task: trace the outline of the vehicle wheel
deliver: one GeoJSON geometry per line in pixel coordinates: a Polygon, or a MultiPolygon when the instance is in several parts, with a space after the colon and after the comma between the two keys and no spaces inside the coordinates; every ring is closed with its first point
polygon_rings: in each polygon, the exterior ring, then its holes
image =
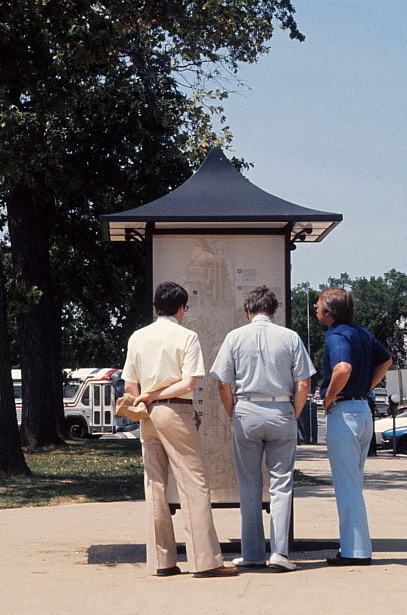
{"type": "Polygon", "coordinates": [[[400,438],[398,443],[397,452],[403,454],[407,454],[407,436],[405,436],[400,438]]]}
{"type": "Polygon", "coordinates": [[[83,439],[88,437],[88,429],[86,423],[79,417],[73,417],[66,419],[66,426],[69,436],[73,439],[83,439]]]}

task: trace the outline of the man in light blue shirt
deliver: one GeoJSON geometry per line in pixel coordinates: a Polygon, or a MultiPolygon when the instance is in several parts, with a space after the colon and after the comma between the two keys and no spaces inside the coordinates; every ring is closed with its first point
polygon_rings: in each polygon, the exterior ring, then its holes
{"type": "Polygon", "coordinates": [[[286,328],[274,324],[271,319],[277,308],[278,302],[275,295],[264,285],[246,295],[244,307],[250,323],[232,331],[226,336],[209,374],[217,379],[222,404],[231,420],[234,452],[240,495],[240,503],[242,526],[241,557],[233,561],[234,565],[244,567],[261,567],[266,565],[266,553],[262,513],[263,478],[262,463],[264,454],[270,480],[270,542],[271,554],[269,565],[276,570],[284,572],[294,570],[297,566],[288,559],[288,540],[297,431],[296,420],[299,416],[309,394],[309,379],[315,370],[302,342],[296,333],[286,328]]]}

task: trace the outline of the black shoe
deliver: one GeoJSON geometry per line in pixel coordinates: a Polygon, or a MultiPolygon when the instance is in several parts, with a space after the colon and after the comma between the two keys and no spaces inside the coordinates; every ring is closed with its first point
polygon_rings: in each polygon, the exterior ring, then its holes
{"type": "Polygon", "coordinates": [[[165,577],[177,575],[181,574],[181,569],[177,566],[167,568],[157,569],[156,576],[163,577],[165,577]]]}
{"type": "Polygon", "coordinates": [[[196,578],[225,577],[229,577],[236,576],[240,573],[236,567],[229,567],[221,566],[216,568],[204,571],[195,572],[193,576],[196,578]]]}
{"type": "Polygon", "coordinates": [[[328,558],[326,561],[327,565],[332,566],[366,566],[371,565],[371,558],[359,558],[343,557],[339,553],[333,558],[328,558]]]}

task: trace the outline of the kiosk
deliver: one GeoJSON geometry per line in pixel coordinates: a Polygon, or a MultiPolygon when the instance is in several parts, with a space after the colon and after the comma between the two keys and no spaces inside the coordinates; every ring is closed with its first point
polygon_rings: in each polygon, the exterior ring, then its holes
{"type": "MultiPolygon", "coordinates": [[[[145,241],[150,265],[148,275],[149,293],[162,281],[176,281],[188,290],[190,308],[182,323],[199,333],[205,364],[208,371],[227,332],[247,322],[243,307],[244,294],[260,285],[268,285],[278,298],[280,304],[274,319],[277,324],[290,326],[291,299],[290,280],[290,254],[297,242],[320,242],[342,219],[342,215],[302,207],[279,198],[260,189],[245,178],[225,156],[220,147],[215,147],[199,169],[184,183],[166,195],[149,203],[130,210],[101,216],[104,238],[110,241],[145,241]]],[[[236,505],[239,501],[233,461],[229,422],[221,405],[215,381],[207,376],[200,379],[194,394],[196,407],[202,414],[201,432],[211,479],[211,495],[213,504],[219,506],[236,505]]],[[[170,489],[168,496],[170,503],[177,503],[177,495],[170,489]]],[[[268,502],[268,494],[266,489],[264,496],[268,502]]]]}

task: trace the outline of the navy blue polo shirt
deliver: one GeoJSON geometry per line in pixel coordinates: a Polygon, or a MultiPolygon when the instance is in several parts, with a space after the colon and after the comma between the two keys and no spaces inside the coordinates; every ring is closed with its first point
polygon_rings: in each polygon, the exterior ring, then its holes
{"type": "Polygon", "coordinates": [[[366,396],[370,389],[373,375],[373,367],[382,364],[391,358],[390,354],[374,336],[367,330],[353,323],[349,324],[340,324],[334,323],[325,334],[326,345],[323,360],[323,380],[320,394],[325,395],[332,375],[332,371],[336,364],[343,361],[352,364],[351,376],[340,394],[349,397],[366,396]]]}

